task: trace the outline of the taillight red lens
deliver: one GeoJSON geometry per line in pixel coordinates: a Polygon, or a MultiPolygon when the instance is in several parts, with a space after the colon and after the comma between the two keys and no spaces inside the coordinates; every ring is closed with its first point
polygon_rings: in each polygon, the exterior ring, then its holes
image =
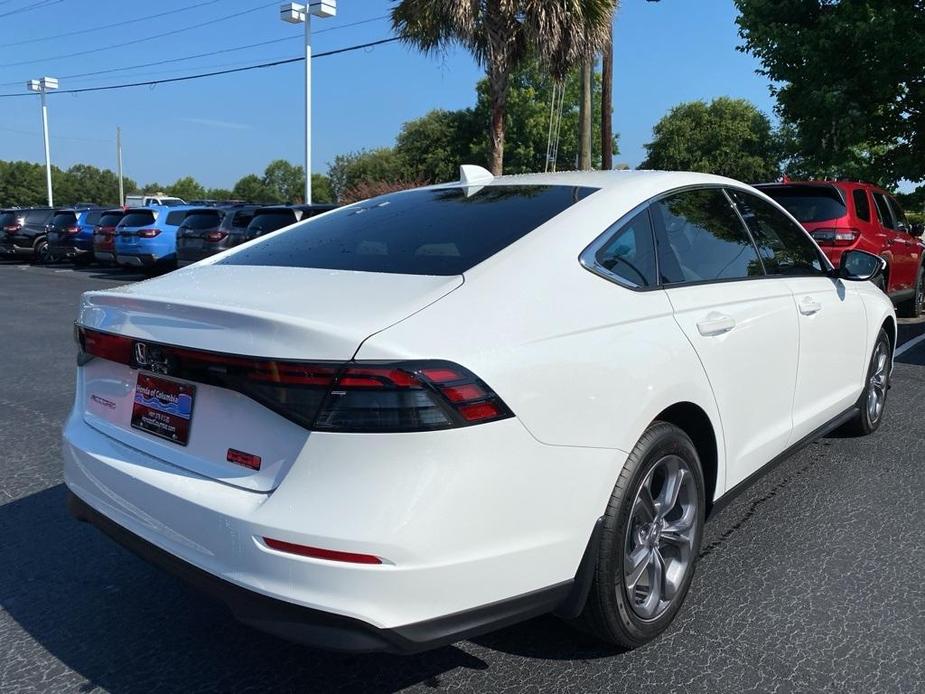
{"type": "MultiPolygon", "coordinates": [[[[499,420],[513,416],[506,404],[483,382],[466,369],[456,364],[440,361],[365,362],[302,362],[230,355],[145,342],[144,354],[166,375],[234,390],[248,396],[307,429],[331,432],[409,432],[445,429],[499,420]]],[[[79,327],[79,338],[85,353],[143,369],[152,367],[135,361],[134,339],[79,327]]]]}
{"type": "Polygon", "coordinates": [[[212,231],[207,233],[206,240],[210,242],[218,242],[224,239],[228,235],[227,232],[221,231],[212,231]]]}
{"type": "Polygon", "coordinates": [[[819,229],[810,233],[819,245],[850,246],[856,241],[860,233],[857,229],[819,229]]]}
{"type": "Polygon", "coordinates": [[[64,229],[65,233],[69,235],[75,235],[79,234],[81,230],[80,227],[75,225],[76,226],[69,226],[64,229]]]}
{"type": "Polygon", "coordinates": [[[141,238],[153,238],[159,235],[162,231],[158,228],[145,228],[147,229],[142,229],[137,232],[137,236],[141,238]]]}

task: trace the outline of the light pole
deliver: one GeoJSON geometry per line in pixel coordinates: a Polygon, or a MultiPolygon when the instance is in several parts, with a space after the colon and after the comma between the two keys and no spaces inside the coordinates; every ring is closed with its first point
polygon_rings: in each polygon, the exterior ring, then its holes
{"type": "Polygon", "coordinates": [[[53,208],[53,199],[50,152],[46,97],[47,91],[53,90],[58,88],[58,81],[56,78],[44,77],[37,80],[31,80],[25,84],[30,91],[41,93],[41,98],[43,129],[46,170],[47,193],[48,206],[53,208]]]}
{"type": "Polygon", "coordinates": [[[304,119],[305,131],[305,161],[304,165],[305,181],[304,204],[311,204],[311,18],[311,14],[321,18],[332,17],[336,15],[336,0],[308,0],[307,6],[302,4],[288,3],[280,5],[280,19],[293,24],[304,23],[305,27],[305,115],[304,119]]]}

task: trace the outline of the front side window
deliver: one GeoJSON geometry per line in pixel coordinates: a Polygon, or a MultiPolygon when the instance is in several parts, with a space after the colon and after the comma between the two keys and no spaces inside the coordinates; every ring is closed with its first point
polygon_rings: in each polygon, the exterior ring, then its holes
{"type": "Polygon", "coordinates": [[[648,210],[643,210],[619,228],[595,253],[595,261],[601,268],[634,286],[643,287],[654,286],[657,282],[654,237],[648,210]]]}
{"type": "Polygon", "coordinates": [[[871,215],[870,205],[866,190],[858,188],[853,190],[852,195],[854,203],[856,216],[863,221],[870,221],[871,215]]]}
{"type": "Polygon", "coordinates": [[[244,229],[249,225],[253,218],[253,212],[245,212],[241,211],[234,214],[231,226],[235,229],[244,229]]]}
{"type": "Polygon", "coordinates": [[[884,195],[880,193],[873,193],[874,199],[878,213],[879,220],[884,227],[891,229],[895,229],[895,223],[887,201],[884,195]]]}
{"type": "Polygon", "coordinates": [[[818,275],[824,273],[824,267],[817,249],[804,230],[789,219],[769,202],[749,193],[738,190],[728,190],[730,195],[734,201],[754,240],[765,266],[766,272],[771,275],[818,275]]]}
{"type": "Polygon", "coordinates": [[[723,191],[719,189],[696,189],[676,193],[653,204],[651,208],[658,241],[658,258],[661,281],[666,284],[701,282],[764,276],[764,270],[756,249],[723,191]]]}

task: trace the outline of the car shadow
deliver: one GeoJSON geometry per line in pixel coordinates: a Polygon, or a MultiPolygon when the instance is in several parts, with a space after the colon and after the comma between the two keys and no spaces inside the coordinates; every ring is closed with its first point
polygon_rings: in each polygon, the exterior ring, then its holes
{"type": "MultiPolygon", "coordinates": [[[[0,626],[6,613],[51,655],[84,679],[79,689],[86,692],[98,687],[116,694],[158,691],[364,691],[391,692],[417,684],[438,687],[440,675],[456,668],[487,669],[487,663],[457,647],[447,647],[415,656],[363,655],[324,652],[285,642],[237,623],[224,606],[212,602],[113,543],[93,527],[73,520],[65,510],[66,489],[63,484],[1,505],[0,514],[0,626]]],[[[494,644],[522,637],[521,627],[492,637],[494,644]]]]}

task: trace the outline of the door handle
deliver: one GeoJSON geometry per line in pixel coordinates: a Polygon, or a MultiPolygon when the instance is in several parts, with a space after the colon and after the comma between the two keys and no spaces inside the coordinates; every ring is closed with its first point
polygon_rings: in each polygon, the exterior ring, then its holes
{"type": "Polygon", "coordinates": [[[727,333],[734,329],[736,325],[735,320],[731,317],[717,312],[710,312],[704,320],[697,323],[697,328],[701,335],[706,337],[719,335],[727,333]]]}
{"type": "Polygon", "coordinates": [[[809,297],[805,297],[799,304],[799,310],[801,314],[809,316],[819,312],[823,307],[819,302],[809,297]]]}

